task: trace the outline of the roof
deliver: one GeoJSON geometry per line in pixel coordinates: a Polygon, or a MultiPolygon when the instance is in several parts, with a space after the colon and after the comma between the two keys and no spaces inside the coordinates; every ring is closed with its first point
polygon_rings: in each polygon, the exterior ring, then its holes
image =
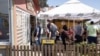
{"type": "Polygon", "coordinates": [[[48,11],[42,14],[52,15],[63,14],[78,14],[83,13],[84,14],[96,12],[94,13],[100,13],[100,11],[94,8],[82,3],[78,0],[68,0],[70,1],[66,2],[60,6],[48,11]]]}
{"type": "Polygon", "coordinates": [[[36,11],[39,11],[40,10],[39,1],[40,0],[33,0],[36,11]]]}

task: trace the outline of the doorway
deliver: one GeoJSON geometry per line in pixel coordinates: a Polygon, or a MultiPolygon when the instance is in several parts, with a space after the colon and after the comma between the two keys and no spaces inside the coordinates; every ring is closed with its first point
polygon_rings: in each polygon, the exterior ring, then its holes
{"type": "Polygon", "coordinates": [[[30,32],[30,36],[31,46],[34,41],[34,36],[33,38],[34,31],[36,24],[36,20],[35,16],[31,15],[30,16],[30,24],[31,28],[30,32]]]}

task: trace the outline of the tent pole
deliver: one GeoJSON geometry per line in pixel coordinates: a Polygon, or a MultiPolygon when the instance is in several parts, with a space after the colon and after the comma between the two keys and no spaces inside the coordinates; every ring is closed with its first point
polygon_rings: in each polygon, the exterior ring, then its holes
{"type": "Polygon", "coordinates": [[[69,27],[69,19],[68,21],[68,29],[69,27]]]}
{"type": "Polygon", "coordinates": [[[73,17],[73,27],[75,27],[75,21],[73,17]]]}
{"type": "MultiPolygon", "coordinates": [[[[82,22],[82,32],[84,30],[83,27],[83,19],[82,22]]],[[[84,37],[82,35],[83,43],[84,41],[84,37]]]]}
{"type": "MultiPolygon", "coordinates": [[[[74,27],[75,29],[75,19],[73,17],[73,28],[75,31],[74,27]]],[[[74,33],[73,37],[76,37],[74,35],[76,34],[74,33]]]]}
{"type": "Polygon", "coordinates": [[[45,20],[45,25],[46,33],[45,37],[49,38],[47,36],[47,17],[45,20]]]}

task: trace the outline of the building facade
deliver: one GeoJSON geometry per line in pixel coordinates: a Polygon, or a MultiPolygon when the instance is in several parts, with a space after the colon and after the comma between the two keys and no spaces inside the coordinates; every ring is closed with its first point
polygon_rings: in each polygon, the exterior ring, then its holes
{"type": "Polygon", "coordinates": [[[38,0],[1,0],[3,1],[0,0],[0,5],[3,5],[1,6],[0,7],[2,7],[2,9],[0,9],[0,13],[1,11],[0,15],[0,19],[1,23],[0,21],[2,27],[0,29],[1,34],[0,37],[1,37],[0,40],[2,41],[1,44],[3,43],[4,44],[19,45],[29,45],[30,41],[30,28],[31,26],[30,21],[31,19],[35,19],[36,14],[37,16],[37,11],[39,11],[39,7],[38,4],[39,6],[38,0]],[[6,2],[6,6],[5,4],[6,2]],[[4,41],[5,39],[5,43],[4,41]]]}

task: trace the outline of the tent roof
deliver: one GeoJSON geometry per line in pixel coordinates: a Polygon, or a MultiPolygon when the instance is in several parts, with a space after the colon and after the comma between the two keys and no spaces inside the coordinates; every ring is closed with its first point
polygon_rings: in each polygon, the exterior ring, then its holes
{"type": "Polygon", "coordinates": [[[100,13],[100,11],[94,8],[82,3],[78,0],[68,0],[70,1],[66,2],[60,6],[48,11],[43,13],[44,16],[44,14],[47,15],[52,16],[62,14],[62,15],[65,14],[78,14],[83,13],[84,14],[96,12],[94,13],[100,13]]]}
{"type": "Polygon", "coordinates": [[[100,17],[99,19],[92,19],[86,22],[86,23],[90,23],[92,21],[95,23],[100,21],[100,17]]]}

